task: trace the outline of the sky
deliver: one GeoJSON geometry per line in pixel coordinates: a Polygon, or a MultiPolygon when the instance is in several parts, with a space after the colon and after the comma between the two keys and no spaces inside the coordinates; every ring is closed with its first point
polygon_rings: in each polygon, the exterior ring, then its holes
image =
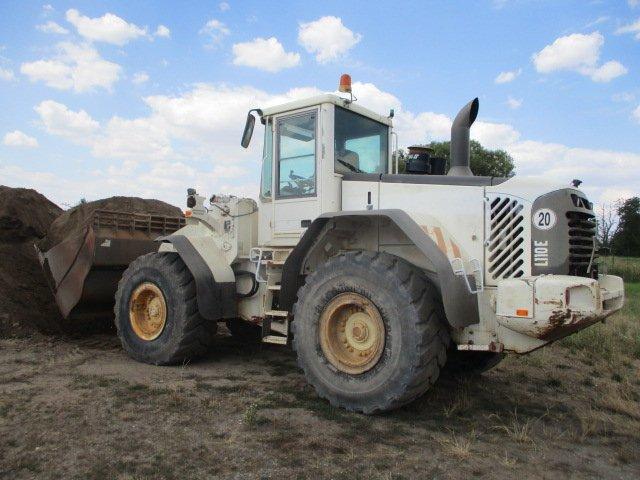
{"type": "Polygon", "coordinates": [[[583,180],[582,188],[599,204],[640,194],[640,0],[507,0],[391,2],[355,1],[292,2],[228,1],[173,2],[160,0],[44,2],[3,0],[0,6],[0,184],[35,188],[63,207],[113,195],[131,195],[161,199],[183,207],[187,188],[196,187],[202,194],[225,193],[256,198],[259,183],[261,138],[257,134],[248,151],[239,146],[247,110],[336,90],[340,74],[351,73],[358,103],[384,115],[395,108],[394,126],[401,146],[449,139],[451,121],[461,106],[476,96],[480,98],[480,113],[471,135],[486,147],[504,149],[514,157],[517,175],[541,176],[568,183],[575,178],[583,180]]]}

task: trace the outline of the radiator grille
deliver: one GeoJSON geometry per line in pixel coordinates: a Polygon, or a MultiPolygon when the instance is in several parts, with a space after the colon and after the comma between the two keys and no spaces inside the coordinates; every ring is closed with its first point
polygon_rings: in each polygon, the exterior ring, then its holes
{"type": "Polygon", "coordinates": [[[566,213],[569,230],[569,275],[582,276],[588,277],[593,272],[587,272],[590,263],[592,263],[592,269],[595,264],[596,256],[594,252],[593,262],[591,258],[594,247],[594,238],[596,234],[596,220],[594,214],[590,213],[575,211],[569,211],[566,213]]]}
{"type": "Polygon", "coordinates": [[[493,280],[521,277],[524,273],[524,230],[523,205],[516,199],[508,197],[496,197],[490,202],[489,231],[487,252],[488,264],[488,272],[493,280]]]}

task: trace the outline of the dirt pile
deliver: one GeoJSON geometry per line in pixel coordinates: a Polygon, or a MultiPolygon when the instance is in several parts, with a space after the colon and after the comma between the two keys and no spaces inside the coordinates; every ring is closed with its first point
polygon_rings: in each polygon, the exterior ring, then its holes
{"type": "Polygon", "coordinates": [[[0,337],[16,337],[29,335],[37,331],[45,333],[78,333],[97,330],[102,331],[110,329],[112,324],[111,319],[99,318],[88,318],[63,320],[61,316],[37,258],[35,246],[44,252],[69,236],[80,231],[93,217],[95,211],[100,210],[170,216],[182,216],[181,210],[164,202],[133,197],[114,197],[81,204],[65,212],[35,190],[0,186],[0,337]]]}
{"type": "Polygon", "coordinates": [[[61,209],[35,190],[0,186],[0,337],[11,337],[29,335],[37,330],[48,332],[58,331],[59,313],[52,294],[45,280],[37,258],[34,243],[44,236],[52,221],[62,213],[61,209]]]}
{"type": "Polygon", "coordinates": [[[44,237],[53,220],[64,211],[35,190],[20,188],[12,188],[0,185],[0,242],[14,242],[30,240],[44,237]]]}
{"type": "Polygon", "coordinates": [[[127,213],[136,213],[169,216],[183,216],[182,211],[178,208],[158,200],[117,196],[80,204],[62,213],[51,225],[44,239],[37,244],[42,251],[48,250],[72,234],[77,233],[92,221],[94,212],[98,210],[106,210],[127,213]]]}

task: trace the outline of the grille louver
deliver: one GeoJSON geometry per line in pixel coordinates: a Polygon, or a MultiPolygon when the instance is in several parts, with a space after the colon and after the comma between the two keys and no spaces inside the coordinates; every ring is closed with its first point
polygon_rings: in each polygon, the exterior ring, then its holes
{"type": "Polygon", "coordinates": [[[596,223],[595,214],[576,211],[570,211],[566,213],[569,230],[569,275],[584,276],[590,276],[591,272],[587,272],[590,263],[594,264],[597,257],[595,254],[592,262],[592,255],[594,248],[594,238],[596,234],[596,223]]]}
{"type": "Polygon", "coordinates": [[[508,197],[500,196],[492,199],[489,204],[490,211],[488,219],[489,223],[489,231],[487,251],[487,257],[488,273],[493,280],[520,277],[524,275],[525,252],[524,235],[523,237],[524,228],[523,205],[516,199],[508,197]]]}

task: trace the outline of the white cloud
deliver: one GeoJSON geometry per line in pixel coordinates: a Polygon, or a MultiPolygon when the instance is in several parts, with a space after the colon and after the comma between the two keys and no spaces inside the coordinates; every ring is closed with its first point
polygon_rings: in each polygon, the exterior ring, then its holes
{"type": "Polygon", "coordinates": [[[225,2],[221,2],[218,6],[220,11],[224,12],[230,10],[231,7],[230,7],[229,3],[225,2]]]}
{"type": "Polygon", "coordinates": [[[548,73],[559,70],[576,70],[587,67],[594,67],[599,59],[601,46],[604,44],[604,38],[598,31],[591,34],[573,34],[556,39],[552,44],[546,46],[539,52],[533,55],[534,64],[538,72],[544,73],[548,73]]]}
{"type": "Polygon", "coordinates": [[[38,147],[38,143],[37,139],[26,134],[18,130],[6,133],[3,139],[3,144],[6,146],[28,148],[34,148],[38,147]]]}
{"type": "Polygon", "coordinates": [[[625,200],[634,196],[638,196],[638,193],[628,189],[612,189],[608,188],[603,190],[600,196],[600,203],[612,204],[620,200],[625,200]]]}
{"type": "Polygon", "coordinates": [[[91,143],[100,129],[99,123],[91,118],[89,114],[83,110],[76,112],[70,110],[63,104],[51,100],[47,100],[42,102],[34,108],[38,114],[45,129],[48,133],[66,138],[77,144],[82,144],[86,145],[91,143]]]}
{"type": "Polygon", "coordinates": [[[225,36],[227,36],[231,33],[224,23],[216,19],[210,19],[205,25],[199,32],[199,34],[206,36],[208,39],[206,46],[209,48],[215,48],[221,43],[225,36]]]}
{"type": "Polygon", "coordinates": [[[61,26],[57,23],[53,21],[49,21],[44,24],[37,25],[35,28],[44,33],[53,34],[65,35],[69,33],[69,31],[61,26]]]}
{"type": "Polygon", "coordinates": [[[284,69],[294,67],[300,63],[300,56],[298,53],[286,52],[280,42],[274,36],[267,39],[257,38],[248,42],[234,44],[232,49],[234,56],[233,62],[235,65],[252,67],[273,73],[284,69]]]}
{"type": "Polygon", "coordinates": [[[314,21],[307,23],[301,23],[298,32],[298,42],[310,53],[316,54],[316,60],[320,63],[325,63],[337,59],[345,54],[361,40],[362,35],[355,33],[348,28],[344,26],[340,18],[333,16],[326,16],[314,21]]]}
{"type": "Polygon", "coordinates": [[[633,116],[639,123],[640,121],[640,105],[638,105],[638,106],[633,112],[633,116]]]}
{"type": "Polygon", "coordinates": [[[612,95],[612,100],[616,102],[620,102],[629,103],[635,101],[636,95],[630,92],[621,92],[612,95]]]}
{"type": "Polygon", "coordinates": [[[509,96],[507,100],[507,105],[512,109],[516,109],[520,108],[523,102],[523,100],[521,99],[517,99],[510,96],[509,96]]]}
{"type": "Polygon", "coordinates": [[[46,4],[42,7],[45,13],[49,13],[54,11],[55,10],[53,6],[49,4],[46,4]]]}
{"type": "Polygon", "coordinates": [[[141,84],[147,82],[149,79],[149,75],[145,72],[138,72],[134,74],[132,79],[132,83],[137,84],[141,84]]]}
{"type": "Polygon", "coordinates": [[[607,82],[619,76],[627,73],[627,68],[618,61],[610,61],[598,66],[601,49],[604,43],[604,38],[598,31],[590,34],[573,34],[557,38],[554,42],[533,55],[532,59],[537,71],[541,73],[550,73],[556,71],[573,71],[589,77],[595,82],[607,82]]]}
{"type": "Polygon", "coordinates": [[[221,178],[238,178],[246,175],[249,172],[246,168],[234,165],[216,165],[213,170],[212,173],[213,176],[221,178]]]}
{"type": "Polygon", "coordinates": [[[68,42],[63,42],[56,45],[57,55],[50,59],[34,61],[22,64],[20,71],[33,82],[41,81],[50,87],[63,90],[73,90],[77,92],[85,92],[100,87],[110,91],[113,84],[120,78],[121,68],[118,64],[103,59],[94,47],[87,44],[76,44],[68,42]]]}
{"type": "Polygon", "coordinates": [[[521,74],[522,70],[518,68],[517,70],[500,72],[494,81],[497,84],[502,84],[511,82],[517,78],[521,74]]]}
{"type": "Polygon", "coordinates": [[[128,22],[120,17],[111,13],[107,13],[101,17],[93,18],[81,15],[79,11],[75,9],[71,9],[66,11],[66,18],[68,22],[75,26],[79,34],[88,40],[95,41],[104,42],[120,46],[124,45],[130,41],[138,38],[147,36],[147,29],[128,22]]]}
{"type": "Polygon", "coordinates": [[[471,137],[477,140],[486,147],[492,149],[498,149],[517,142],[520,138],[520,134],[512,125],[480,121],[477,121],[472,128],[471,137]]]}
{"type": "Polygon", "coordinates": [[[635,22],[621,27],[616,30],[615,34],[634,34],[634,38],[637,40],[640,40],[640,17],[635,22]]]}
{"type": "Polygon", "coordinates": [[[169,28],[164,25],[158,25],[158,26],[154,34],[155,37],[169,38],[171,37],[171,33],[169,28]]]}
{"type": "Polygon", "coordinates": [[[9,69],[5,69],[1,67],[0,68],[0,80],[9,81],[15,80],[15,76],[13,71],[9,69]]]}
{"type": "Polygon", "coordinates": [[[589,75],[592,80],[596,82],[600,82],[604,83],[608,82],[617,77],[628,73],[627,68],[618,61],[608,61],[599,67],[590,72],[589,75]]]}
{"type": "Polygon", "coordinates": [[[628,4],[631,8],[634,8],[640,5],[640,0],[627,0],[628,4]]]}
{"type": "Polygon", "coordinates": [[[174,154],[171,144],[171,138],[167,131],[166,127],[160,119],[147,117],[132,119],[124,119],[117,116],[110,119],[105,128],[92,144],[92,152],[94,156],[102,158],[114,158],[153,161],[157,161],[168,158],[174,154]]]}
{"type": "Polygon", "coordinates": [[[601,16],[585,25],[584,29],[587,29],[595,26],[600,24],[608,22],[611,18],[608,16],[601,16]]]}

